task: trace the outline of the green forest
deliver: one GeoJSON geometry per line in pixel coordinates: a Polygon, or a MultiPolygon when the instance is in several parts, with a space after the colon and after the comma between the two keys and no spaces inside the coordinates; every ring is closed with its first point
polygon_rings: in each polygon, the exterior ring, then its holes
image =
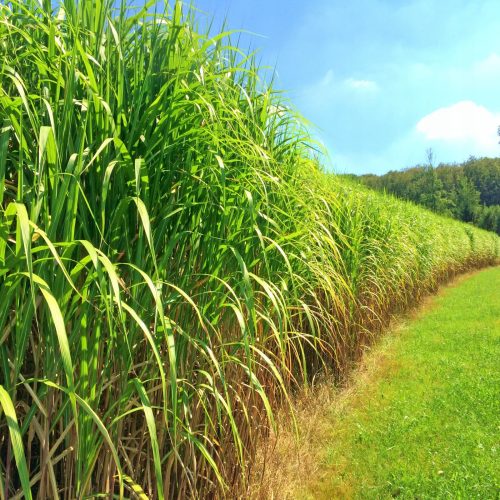
{"type": "Polygon", "coordinates": [[[359,176],[347,175],[372,189],[389,193],[403,199],[411,201],[434,211],[500,234],[500,158],[477,158],[471,157],[462,164],[452,164],[442,163],[434,168],[431,157],[427,165],[419,165],[399,171],[391,171],[381,176],[369,174],[359,176]]]}

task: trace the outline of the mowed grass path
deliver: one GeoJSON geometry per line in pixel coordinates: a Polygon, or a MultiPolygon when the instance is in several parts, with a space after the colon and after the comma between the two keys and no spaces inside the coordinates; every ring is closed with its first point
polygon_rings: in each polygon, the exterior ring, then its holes
{"type": "Polygon", "coordinates": [[[322,463],[316,480],[309,482],[304,490],[297,493],[297,498],[344,498],[497,499],[500,495],[500,267],[485,270],[446,288],[420,311],[417,316],[386,337],[374,350],[349,391],[334,404],[326,426],[325,448],[319,452],[322,463]]]}

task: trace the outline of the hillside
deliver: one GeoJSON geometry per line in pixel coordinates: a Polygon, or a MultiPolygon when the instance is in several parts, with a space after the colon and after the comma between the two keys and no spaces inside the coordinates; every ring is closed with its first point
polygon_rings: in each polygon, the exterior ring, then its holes
{"type": "Polygon", "coordinates": [[[471,158],[460,165],[450,164],[441,164],[435,168],[430,165],[413,167],[398,171],[392,171],[380,176],[369,174],[358,176],[349,176],[372,189],[393,194],[398,197],[417,203],[435,212],[450,216],[462,221],[472,223],[477,226],[500,234],[500,158],[471,158]]]}
{"type": "Polygon", "coordinates": [[[297,388],[305,386],[326,365],[339,379],[395,312],[405,309],[458,273],[498,261],[500,239],[495,235],[323,173],[303,122],[280,92],[263,83],[254,57],[244,55],[228,32],[210,36],[198,29],[196,14],[179,1],[136,9],[114,8],[114,2],[61,2],[53,12],[51,1],[14,0],[0,6],[0,292],[0,491],[5,498],[92,498],[140,494],[154,499],[230,496],[244,488],[259,440],[275,425],[275,409],[286,407],[297,388]]]}

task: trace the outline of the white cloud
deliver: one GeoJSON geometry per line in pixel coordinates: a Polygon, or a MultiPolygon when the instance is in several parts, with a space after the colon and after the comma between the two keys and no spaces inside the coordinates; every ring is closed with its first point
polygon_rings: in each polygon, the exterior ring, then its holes
{"type": "Polygon", "coordinates": [[[500,123],[500,113],[495,113],[480,105],[472,101],[462,101],[447,107],[440,108],[429,114],[423,118],[417,123],[416,130],[428,140],[437,140],[449,142],[458,142],[465,141],[483,149],[486,153],[492,150],[498,150],[498,143],[497,130],[500,123]]]}
{"type": "Polygon", "coordinates": [[[369,91],[371,92],[379,90],[378,84],[374,81],[370,80],[360,80],[349,78],[344,81],[345,85],[352,89],[364,91],[369,91]]]}

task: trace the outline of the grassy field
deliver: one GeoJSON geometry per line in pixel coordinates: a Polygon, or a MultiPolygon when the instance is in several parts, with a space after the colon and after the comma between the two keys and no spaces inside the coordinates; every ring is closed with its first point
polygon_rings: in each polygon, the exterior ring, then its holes
{"type": "Polygon", "coordinates": [[[321,429],[328,434],[321,452],[323,463],[316,476],[321,479],[310,482],[307,489],[298,493],[296,498],[311,498],[320,499],[343,498],[496,499],[500,493],[500,444],[499,439],[500,389],[500,267],[479,273],[446,289],[430,301],[418,315],[385,339],[370,355],[369,367],[355,383],[347,399],[338,409],[335,399],[321,429]]]}
{"type": "Polygon", "coordinates": [[[0,498],[95,498],[139,491],[153,499],[233,495],[246,484],[260,438],[275,426],[275,410],[288,406],[291,396],[326,366],[340,378],[368,341],[397,313],[458,273],[497,261],[500,242],[498,236],[355,186],[323,172],[317,150],[303,121],[283,95],[264,79],[254,57],[239,50],[231,32],[213,34],[200,31],[195,11],[179,1],[149,3],[129,9],[125,1],[13,0],[0,5],[0,498]]]}

